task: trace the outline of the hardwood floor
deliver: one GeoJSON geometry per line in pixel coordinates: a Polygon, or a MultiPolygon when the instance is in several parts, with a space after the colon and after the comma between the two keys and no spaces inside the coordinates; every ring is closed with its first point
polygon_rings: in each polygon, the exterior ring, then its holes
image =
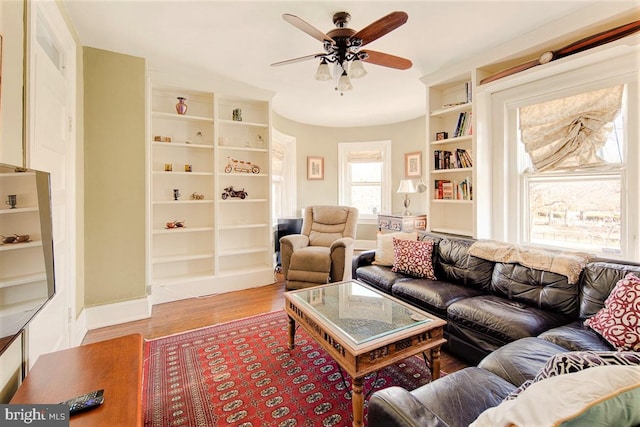
{"type": "MultiPolygon", "coordinates": [[[[174,334],[198,328],[226,322],[282,309],[284,308],[284,284],[280,279],[273,284],[245,290],[203,297],[193,298],[153,306],[151,318],[92,330],[87,333],[82,344],[90,343],[139,332],[146,340],[174,334]]],[[[469,365],[442,351],[441,366],[443,372],[452,373],[469,365]]]]}

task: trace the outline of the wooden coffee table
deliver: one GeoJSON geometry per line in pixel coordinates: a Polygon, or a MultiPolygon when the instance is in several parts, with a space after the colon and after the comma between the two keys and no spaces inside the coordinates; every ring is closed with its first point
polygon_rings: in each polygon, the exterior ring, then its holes
{"type": "Polygon", "coordinates": [[[440,346],[447,341],[443,337],[443,328],[446,322],[395,298],[357,281],[353,280],[286,292],[285,296],[285,309],[289,317],[289,349],[294,349],[295,323],[302,326],[334,359],[352,378],[353,427],[363,426],[363,386],[365,376],[406,358],[424,352],[430,352],[432,379],[438,379],[440,371],[440,346]]]}

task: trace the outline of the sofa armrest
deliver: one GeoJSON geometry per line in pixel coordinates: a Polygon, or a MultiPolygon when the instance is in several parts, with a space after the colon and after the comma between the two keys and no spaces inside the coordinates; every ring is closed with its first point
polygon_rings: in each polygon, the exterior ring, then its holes
{"type": "Polygon", "coordinates": [[[393,426],[404,427],[448,427],[448,425],[419,401],[408,391],[400,387],[390,387],[375,392],[371,397],[368,405],[368,427],[389,427],[393,426]]]}

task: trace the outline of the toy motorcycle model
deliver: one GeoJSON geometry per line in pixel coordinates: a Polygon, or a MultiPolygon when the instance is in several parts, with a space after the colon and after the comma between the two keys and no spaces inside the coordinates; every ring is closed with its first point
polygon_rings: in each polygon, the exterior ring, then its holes
{"type": "Polygon", "coordinates": [[[248,194],[244,189],[240,190],[234,190],[233,186],[230,186],[226,188],[225,187],[224,191],[221,196],[223,200],[225,200],[229,197],[238,197],[241,199],[245,199],[248,195],[248,194]]]}
{"type": "Polygon", "coordinates": [[[260,173],[260,167],[247,161],[243,161],[234,159],[230,157],[226,157],[228,158],[228,162],[224,169],[225,173],[238,172],[252,173],[256,174],[260,173]]]}

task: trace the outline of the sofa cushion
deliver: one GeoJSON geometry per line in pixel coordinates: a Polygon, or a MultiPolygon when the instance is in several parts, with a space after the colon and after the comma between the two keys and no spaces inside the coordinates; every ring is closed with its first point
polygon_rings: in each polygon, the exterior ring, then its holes
{"type": "Polygon", "coordinates": [[[393,243],[395,258],[391,272],[396,272],[406,274],[415,277],[436,280],[434,272],[432,259],[433,249],[433,243],[426,241],[412,241],[393,238],[393,243]]]}
{"type": "Polygon", "coordinates": [[[391,271],[391,267],[375,265],[370,265],[357,268],[356,273],[356,279],[383,291],[391,295],[393,284],[400,280],[407,280],[407,276],[400,273],[395,273],[391,271]]]}
{"type": "Polygon", "coordinates": [[[394,264],[395,258],[395,254],[393,244],[393,239],[395,238],[403,240],[410,240],[417,241],[417,231],[408,233],[404,232],[390,233],[384,233],[380,232],[377,234],[376,241],[375,257],[373,263],[374,265],[391,266],[394,264]]]}
{"type": "Polygon", "coordinates": [[[534,378],[526,381],[509,395],[506,399],[514,399],[527,388],[532,384],[550,377],[579,371],[598,366],[617,366],[621,365],[636,366],[640,366],[640,353],[630,351],[626,352],[606,351],[602,352],[592,351],[576,351],[574,352],[563,352],[550,357],[548,361],[542,366],[534,378]]]}
{"type": "Polygon", "coordinates": [[[494,427],[515,425],[517,426],[532,425],[538,426],[547,425],[567,426],[572,425],[598,425],[635,426],[640,423],[640,406],[636,405],[640,398],[640,367],[632,366],[599,366],[582,371],[553,377],[534,383],[513,400],[506,400],[499,405],[483,412],[469,427],[489,426],[494,427]]]}
{"type": "Polygon", "coordinates": [[[491,280],[494,263],[490,261],[485,260],[469,255],[468,251],[473,241],[465,239],[454,239],[444,238],[438,242],[434,258],[435,275],[441,280],[470,287],[477,289],[488,290],[491,280]]]}
{"type": "Polygon", "coordinates": [[[535,269],[516,264],[508,264],[498,262],[494,267],[491,285],[491,292],[497,295],[535,307],[560,313],[576,318],[578,313],[578,303],[579,287],[578,283],[569,284],[567,277],[560,274],[535,269]]]}
{"type": "Polygon", "coordinates": [[[531,380],[536,377],[552,356],[566,352],[566,350],[562,347],[536,337],[527,337],[515,341],[495,350],[483,359],[478,365],[478,367],[485,369],[503,378],[516,386],[520,386],[527,381],[531,380]]]}
{"type": "Polygon", "coordinates": [[[640,277],[640,266],[622,264],[601,261],[589,263],[583,271],[580,299],[580,307],[579,318],[584,320],[592,316],[604,306],[604,302],[611,292],[616,283],[623,278],[629,273],[635,273],[636,276],[640,277]]]}
{"type": "Polygon", "coordinates": [[[544,332],[538,336],[540,338],[565,348],[570,351],[594,350],[595,351],[610,351],[614,348],[596,332],[584,325],[582,321],[578,320],[571,323],[554,328],[544,332]]]}
{"type": "Polygon", "coordinates": [[[619,280],[605,301],[604,306],[593,316],[585,321],[585,324],[601,335],[610,343],[619,350],[640,351],[640,279],[630,272],[623,279],[619,280]]]}
{"type": "Polygon", "coordinates": [[[568,323],[570,319],[564,315],[530,306],[523,303],[507,299],[494,295],[483,295],[456,301],[450,305],[447,311],[447,321],[465,329],[471,334],[465,338],[473,340],[473,335],[477,335],[478,339],[482,339],[483,334],[489,336],[505,344],[526,337],[536,336],[546,330],[568,323]]]}
{"type": "Polygon", "coordinates": [[[442,318],[446,318],[447,308],[450,304],[461,299],[481,295],[482,291],[467,287],[437,280],[417,279],[411,279],[396,281],[391,288],[391,293],[398,298],[408,302],[437,316],[442,318]]]}

